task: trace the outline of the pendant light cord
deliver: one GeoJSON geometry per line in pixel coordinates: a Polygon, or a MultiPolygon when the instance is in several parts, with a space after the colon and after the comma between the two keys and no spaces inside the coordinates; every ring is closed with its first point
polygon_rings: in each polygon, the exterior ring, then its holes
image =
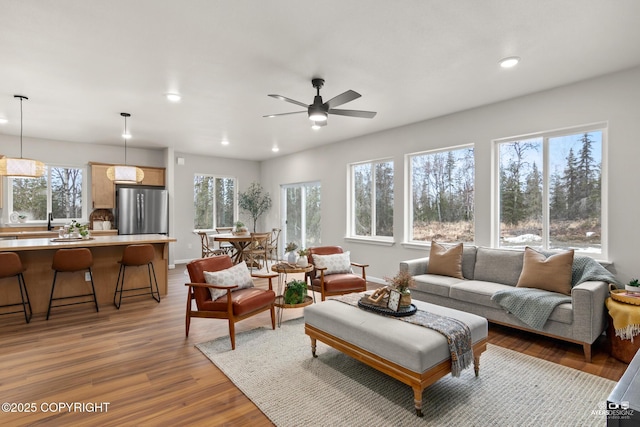
{"type": "Polygon", "coordinates": [[[125,142],[125,156],[124,161],[125,167],[127,164],[127,124],[127,116],[124,116],[125,122],[124,138],[125,142]]]}

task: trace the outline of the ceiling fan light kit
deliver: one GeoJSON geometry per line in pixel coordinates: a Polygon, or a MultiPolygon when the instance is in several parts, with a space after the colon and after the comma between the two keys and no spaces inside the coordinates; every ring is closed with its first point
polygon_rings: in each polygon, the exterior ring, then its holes
{"type": "Polygon", "coordinates": [[[108,168],[106,172],[108,179],[118,184],[139,184],[144,178],[144,171],[136,166],[127,166],[127,147],[126,140],[132,137],[127,130],[127,118],[132,115],[124,112],[119,114],[125,119],[123,137],[125,140],[125,150],[124,165],[115,165],[108,168]]]}
{"type": "Polygon", "coordinates": [[[22,157],[23,135],[23,113],[22,104],[24,100],[28,100],[28,97],[21,95],[14,95],[14,98],[20,99],[20,158],[6,157],[0,158],[0,176],[18,177],[25,178],[33,178],[42,177],[45,173],[45,166],[43,162],[22,157]]]}
{"type": "MultiPolygon", "coordinates": [[[[347,110],[334,108],[359,98],[361,95],[353,90],[349,90],[333,98],[326,102],[323,101],[320,91],[324,84],[324,80],[320,78],[312,78],[312,86],[316,89],[316,93],[313,103],[308,105],[298,101],[276,94],[269,94],[268,96],[306,108],[309,120],[314,121],[313,129],[318,129],[326,124],[329,114],[363,118],[375,118],[376,112],[357,110],[347,110]]],[[[263,116],[269,118],[293,114],[303,113],[304,111],[275,114],[263,116]]]]}

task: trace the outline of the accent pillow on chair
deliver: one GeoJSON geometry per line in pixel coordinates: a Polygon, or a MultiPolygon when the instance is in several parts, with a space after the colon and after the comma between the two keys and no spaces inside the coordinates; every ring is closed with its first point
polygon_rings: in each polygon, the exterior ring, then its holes
{"type": "Polygon", "coordinates": [[[525,247],[522,272],[515,287],[524,287],[540,289],[567,295],[571,295],[571,289],[572,269],[574,254],[574,250],[571,250],[546,257],[544,254],[540,253],[529,247],[525,247]]]}
{"type": "Polygon", "coordinates": [[[427,267],[427,274],[433,274],[463,279],[462,268],[463,244],[461,243],[449,248],[446,247],[432,240],[429,256],[429,261],[427,267]]]}
{"type": "Polygon", "coordinates": [[[306,279],[310,281],[310,289],[321,293],[321,297],[323,301],[329,296],[334,296],[341,295],[353,292],[361,292],[366,290],[366,273],[365,269],[369,265],[351,262],[350,257],[350,252],[344,252],[340,246],[309,247],[308,260],[314,265],[314,270],[306,274],[306,279]],[[354,274],[351,266],[361,268],[361,274],[354,274]]]}
{"type": "MultiPolygon", "coordinates": [[[[204,275],[206,283],[226,287],[238,286],[235,290],[254,287],[254,283],[247,266],[243,260],[241,263],[237,264],[230,268],[223,270],[212,272],[204,271],[204,275]]],[[[214,301],[222,296],[226,295],[226,290],[209,288],[212,300],[214,301]]]]}
{"type": "Polygon", "coordinates": [[[350,253],[348,250],[347,252],[335,254],[326,255],[312,254],[313,263],[316,268],[327,268],[324,273],[325,275],[352,273],[350,257],[350,253]]]}

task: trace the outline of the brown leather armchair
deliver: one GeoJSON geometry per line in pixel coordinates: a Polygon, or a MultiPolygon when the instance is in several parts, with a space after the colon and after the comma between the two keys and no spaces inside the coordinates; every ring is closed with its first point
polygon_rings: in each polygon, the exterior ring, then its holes
{"type": "Polygon", "coordinates": [[[308,261],[310,264],[314,264],[314,268],[307,276],[311,285],[312,290],[321,293],[322,301],[328,296],[339,295],[355,292],[361,292],[366,290],[366,273],[365,268],[369,266],[368,264],[363,264],[351,262],[351,266],[361,268],[361,274],[347,273],[325,274],[326,268],[317,268],[314,263],[313,254],[322,255],[341,254],[344,250],[339,246],[325,246],[321,247],[315,247],[309,248],[308,261]]]}
{"type": "Polygon", "coordinates": [[[187,266],[191,282],[186,284],[188,291],[186,313],[186,337],[189,333],[191,317],[223,319],[228,319],[230,336],[232,349],[235,349],[235,323],[267,310],[271,311],[271,318],[272,328],[275,329],[275,311],[274,307],[275,293],[272,288],[272,279],[278,274],[253,274],[252,277],[268,279],[268,290],[254,287],[236,290],[207,283],[204,276],[205,271],[213,272],[233,267],[233,262],[228,255],[203,258],[192,261],[187,266]],[[226,289],[226,294],[213,301],[209,288],[226,289]],[[197,310],[192,310],[192,300],[196,301],[197,310]]]}

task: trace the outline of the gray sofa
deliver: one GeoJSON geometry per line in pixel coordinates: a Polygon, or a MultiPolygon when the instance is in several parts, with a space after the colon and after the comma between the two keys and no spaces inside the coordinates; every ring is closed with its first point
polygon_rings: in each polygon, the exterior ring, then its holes
{"type": "Polygon", "coordinates": [[[591,346],[606,328],[605,306],[604,302],[609,294],[608,282],[602,281],[587,281],[574,286],[571,292],[571,303],[564,303],[555,307],[541,330],[533,329],[505,310],[491,298],[496,291],[514,287],[518,281],[523,265],[523,257],[524,251],[470,246],[464,246],[462,264],[463,279],[426,273],[430,257],[408,260],[400,263],[400,271],[408,271],[415,281],[415,288],[411,288],[412,298],[468,312],[485,317],[491,322],[497,323],[583,345],[586,362],[591,362],[591,346]]]}

